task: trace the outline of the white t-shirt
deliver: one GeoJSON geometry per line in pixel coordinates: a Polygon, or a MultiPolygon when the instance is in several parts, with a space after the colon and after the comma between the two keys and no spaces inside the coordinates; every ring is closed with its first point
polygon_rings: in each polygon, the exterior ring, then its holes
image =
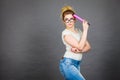
{"type": "Polygon", "coordinates": [[[75,53],[71,51],[71,47],[72,48],[69,44],[65,42],[64,37],[64,35],[70,34],[71,35],[77,40],[79,41],[81,37],[82,33],[80,29],[79,28],[78,33],[73,33],[72,31],[65,29],[64,31],[63,29],[62,35],[62,39],[63,43],[66,47],[66,51],[65,52],[64,57],[69,58],[76,60],[79,60],[79,62],[82,58],[82,53],[75,53]]]}

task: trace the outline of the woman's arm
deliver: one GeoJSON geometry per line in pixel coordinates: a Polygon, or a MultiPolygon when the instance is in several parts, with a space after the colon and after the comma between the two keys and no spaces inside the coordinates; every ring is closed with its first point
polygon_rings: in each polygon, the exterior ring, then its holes
{"type": "Polygon", "coordinates": [[[81,51],[82,51],[85,45],[85,43],[87,39],[87,35],[89,24],[88,26],[87,21],[83,21],[83,31],[82,36],[80,40],[81,41],[77,41],[72,35],[66,35],[64,36],[64,40],[71,46],[80,50],[81,51]]]}
{"type": "Polygon", "coordinates": [[[90,43],[87,41],[86,40],[86,44],[83,50],[82,51],[83,53],[88,52],[91,48],[90,43]]]}
{"type": "Polygon", "coordinates": [[[85,46],[82,51],[78,50],[77,48],[73,48],[72,46],[71,50],[72,52],[77,53],[84,53],[88,52],[91,48],[91,47],[88,41],[87,40],[85,46]]]}

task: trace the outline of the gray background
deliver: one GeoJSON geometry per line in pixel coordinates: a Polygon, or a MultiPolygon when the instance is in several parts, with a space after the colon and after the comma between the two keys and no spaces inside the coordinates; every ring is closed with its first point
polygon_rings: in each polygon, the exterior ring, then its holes
{"type": "MultiPolygon", "coordinates": [[[[120,80],[120,57],[119,59],[120,53],[120,38],[119,34],[120,28],[120,0],[0,0],[0,80],[63,80],[63,78],[60,73],[59,70],[59,61],[63,54],[64,54],[65,48],[65,47],[62,42],[61,37],[61,33],[64,28],[64,26],[60,18],[60,12],[61,8],[65,5],[70,5],[74,7],[76,11],[77,14],[84,18],[88,20],[91,24],[88,34],[88,38],[91,44],[92,48],[92,49],[88,54],[84,54],[83,59],[81,66],[81,71],[84,76],[87,80],[120,80]]],[[[78,20],[76,26],[82,28],[81,24],[78,20]]]]}

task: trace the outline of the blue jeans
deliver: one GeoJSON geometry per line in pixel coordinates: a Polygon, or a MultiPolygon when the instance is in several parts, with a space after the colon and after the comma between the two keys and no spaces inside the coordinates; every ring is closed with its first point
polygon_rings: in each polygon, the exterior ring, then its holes
{"type": "Polygon", "coordinates": [[[65,80],[85,80],[81,73],[80,72],[80,65],[81,61],[79,61],[69,58],[65,58],[64,56],[64,58],[60,60],[60,62],[59,66],[61,74],[64,76],[65,80]]]}

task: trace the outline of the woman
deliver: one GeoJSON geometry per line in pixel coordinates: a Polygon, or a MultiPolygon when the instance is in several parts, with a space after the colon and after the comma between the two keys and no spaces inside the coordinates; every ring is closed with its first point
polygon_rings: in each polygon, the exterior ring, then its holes
{"type": "Polygon", "coordinates": [[[75,26],[76,19],[73,16],[75,13],[73,9],[71,8],[73,7],[67,6],[66,6],[62,8],[62,12],[61,15],[63,22],[65,25],[65,30],[63,30],[62,35],[62,40],[64,44],[66,47],[66,51],[64,55],[60,61],[60,66],[59,64],[60,70],[60,71],[64,77],[65,79],[66,80],[85,80],[85,78],[81,75],[80,70],[80,65],[82,58],[82,54],[88,52],[90,49],[91,48],[89,43],[87,39],[87,34],[89,26],[87,22],[87,21],[84,20],[82,24],[83,26],[83,32],[80,31],[80,29],[76,29],[75,26]]]}

